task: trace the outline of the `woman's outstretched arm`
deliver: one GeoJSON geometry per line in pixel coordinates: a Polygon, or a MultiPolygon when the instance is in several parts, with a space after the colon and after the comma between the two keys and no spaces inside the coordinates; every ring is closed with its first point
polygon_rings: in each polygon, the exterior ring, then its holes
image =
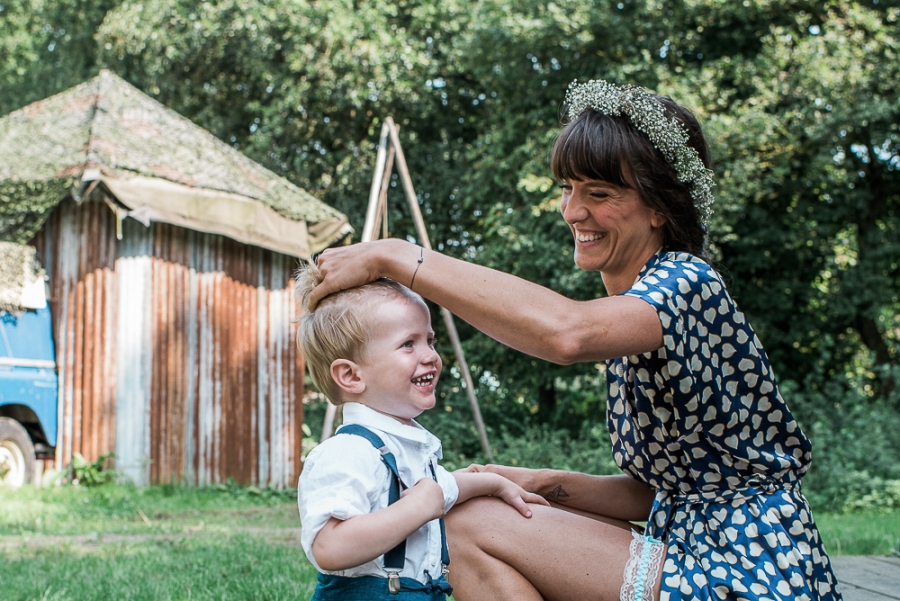
{"type": "Polygon", "coordinates": [[[625,522],[647,520],[656,493],[645,484],[625,474],[602,476],[552,469],[533,469],[496,465],[471,465],[468,471],[497,473],[516,483],[525,490],[539,495],[563,509],[574,510],[625,522]]]}
{"type": "Polygon", "coordinates": [[[384,276],[409,286],[424,297],[440,305],[500,342],[525,353],[559,364],[602,360],[652,351],[662,346],[662,328],[655,309],[637,298],[617,296],[587,301],[574,301],[544,287],[505,273],[463,261],[395,239],[390,239],[327,250],[317,260],[325,280],[311,293],[310,304],[312,308],[322,298],[336,291],[361,285],[384,276]]]}

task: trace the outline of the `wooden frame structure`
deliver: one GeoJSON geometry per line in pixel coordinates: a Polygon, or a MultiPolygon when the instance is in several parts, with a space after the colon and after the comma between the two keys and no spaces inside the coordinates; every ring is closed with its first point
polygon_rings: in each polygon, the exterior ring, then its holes
{"type": "MultiPolygon", "coordinates": [[[[394,161],[396,160],[398,171],[415,226],[416,234],[422,246],[430,250],[432,248],[399,139],[398,129],[391,117],[387,117],[382,127],[366,218],[362,236],[362,243],[378,239],[380,228],[382,237],[387,237],[387,194],[394,161]]],[[[452,314],[448,309],[441,307],[441,311],[462,376],[483,452],[489,460],[493,458],[469,368],[464,356],[459,337],[452,314]]],[[[323,441],[331,436],[336,408],[329,402],[326,412],[321,439],[323,441]]]]}

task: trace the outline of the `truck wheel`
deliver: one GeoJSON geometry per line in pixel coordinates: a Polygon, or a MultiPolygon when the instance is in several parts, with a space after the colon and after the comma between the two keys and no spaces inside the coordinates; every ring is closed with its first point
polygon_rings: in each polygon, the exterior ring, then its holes
{"type": "Polygon", "coordinates": [[[35,465],[35,452],[33,444],[26,430],[16,421],[9,418],[0,417],[0,486],[18,488],[32,481],[35,465]]]}

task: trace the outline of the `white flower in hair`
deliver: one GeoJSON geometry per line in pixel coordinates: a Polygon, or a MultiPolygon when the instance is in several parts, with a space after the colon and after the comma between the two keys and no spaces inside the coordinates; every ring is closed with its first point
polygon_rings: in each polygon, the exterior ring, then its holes
{"type": "Polygon", "coordinates": [[[697,151],[689,145],[689,136],[684,124],[675,118],[668,116],[664,108],[652,94],[643,88],[632,85],[619,86],[603,80],[590,80],[582,83],[576,80],[569,86],[566,96],[569,120],[573,120],[588,108],[613,116],[627,115],[636,129],[645,134],[654,147],[658,149],[675,169],[679,181],[689,185],[690,193],[704,227],[708,227],[714,199],[712,192],[714,172],[705,166],[697,151]]]}

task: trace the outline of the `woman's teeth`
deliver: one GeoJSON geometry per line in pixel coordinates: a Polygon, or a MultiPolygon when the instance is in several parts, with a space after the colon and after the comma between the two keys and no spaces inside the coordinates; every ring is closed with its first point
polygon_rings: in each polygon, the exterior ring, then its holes
{"type": "Polygon", "coordinates": [[[605,234],[584,234],[580,233],[576,235],[576,240],[580,242],[588,242],[597,240],[603,238],[605,234]]]}

